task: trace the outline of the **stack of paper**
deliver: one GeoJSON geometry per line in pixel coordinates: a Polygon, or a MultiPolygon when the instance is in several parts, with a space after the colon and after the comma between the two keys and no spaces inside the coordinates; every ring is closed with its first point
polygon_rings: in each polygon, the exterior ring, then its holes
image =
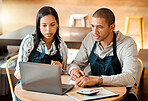
{"type": "Polygon", "coordinates": [[[103,88],[102,86],[100,92],[94,95],[85,95],[77,93],[77,90],[76,92],[72,92],[66,93],[67,95],[78,101],[89,100],[96,99],[105,98],[109,97],[118,96],[118,94],[116,94],[103,88]]]}

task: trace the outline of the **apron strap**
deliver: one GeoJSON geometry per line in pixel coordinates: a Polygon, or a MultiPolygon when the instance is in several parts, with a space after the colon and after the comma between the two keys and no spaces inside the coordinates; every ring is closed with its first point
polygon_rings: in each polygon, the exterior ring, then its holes
{"type": "Polygon", "coordinates": [[[113,55],[116,55],[116,35],[114,31],[113,32],[113,55]]]}

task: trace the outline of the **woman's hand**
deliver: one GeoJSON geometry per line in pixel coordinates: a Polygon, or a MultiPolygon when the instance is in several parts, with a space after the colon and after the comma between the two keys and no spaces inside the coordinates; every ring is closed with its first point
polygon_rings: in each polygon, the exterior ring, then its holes
{"type": "Polygon", "coordinates": [[[18,72],[16,76],[16,77],[18,80],[21,79],[20,72],[18,72]]]}
{"type": "Polygon", "coordinates": [[[51,60],[51,65],[59,65],[60,67],[60,71],[62,74],[62,65],[59,61],[55,61],[51,60]]]}

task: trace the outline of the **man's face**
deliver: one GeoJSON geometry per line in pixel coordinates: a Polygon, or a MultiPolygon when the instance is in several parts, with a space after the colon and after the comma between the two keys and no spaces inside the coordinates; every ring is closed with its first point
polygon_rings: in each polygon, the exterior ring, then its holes
{"type": "Polygon", "coordinates": [[[99,41],[104,41],[110,38],[108,38],[108,37],[111,32],[112,34],[112,30],[113,32],[114,28],[111,28],[115,26],[113,24],[109,26],[108,25],[104,18],[100,18],[92,17],[92,21],[91,23],[94,39],[95,37],[96,41],[101,42],[99,41]]]}

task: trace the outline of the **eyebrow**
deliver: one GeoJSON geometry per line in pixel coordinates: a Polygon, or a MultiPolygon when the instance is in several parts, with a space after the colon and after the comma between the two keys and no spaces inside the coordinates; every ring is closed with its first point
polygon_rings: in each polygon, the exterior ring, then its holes
{"type": "MultiPolygon", "coordinates": [[[[103,26],[101,25],[95,25],[98,26],[103,26]]],[[[91,26],[94,26],[92,23],[91,26]]]]}
{"type": "MultiPolygon", "coordinates": [[[[57,23],[55,22],[51,22],[51,24],[57,23]]],[[[41,24],[45,24],[47,23],[43,23],[41,24]]]]}

